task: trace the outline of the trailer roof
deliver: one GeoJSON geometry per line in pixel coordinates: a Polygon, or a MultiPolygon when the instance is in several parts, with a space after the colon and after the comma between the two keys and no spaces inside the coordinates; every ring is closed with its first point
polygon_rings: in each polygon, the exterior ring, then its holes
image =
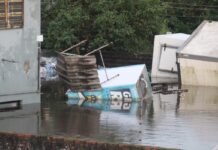
{"type": "Polygon", "coordinates": [[[173,39],[182,40],[186,40],[190,35],[189,34],[181,33],[169,33],[171,34],[157,35],[155,36],[160,36],[173,39]]]}
{"type": "MultiPolygon", "coordinates": [[[[200,24],[200,25],[192,34],[187,40],[179,49],[179,53],[184,55],[185,53],[186,55],[199,56],[217,58],[218,58],[218,22],[216,21],[205,21],[200,24]]],[[[182,55],[181,56],[182,58],[182,55]]]]}
{"type": "MultiPolygon", "coordinates": [[[[138,80],[144,69],[148,70],[145,68],[145,64],[141,64],[139,65],[134,65],[121,67],[109,68],[106,69],[108,76],[108,78],[112,78],[111,80],[106,82],[103,85],[102,83],[102,87],[109,87],[116,86],[131,85],[136,84],[138,80]],[[119,75],[119,76],[116,75],[120,74],[119,75]]],[[[101,83],[107,80],[106,75],[104,69],[99,69],[98,72],[99,78],[101,83]]]]}

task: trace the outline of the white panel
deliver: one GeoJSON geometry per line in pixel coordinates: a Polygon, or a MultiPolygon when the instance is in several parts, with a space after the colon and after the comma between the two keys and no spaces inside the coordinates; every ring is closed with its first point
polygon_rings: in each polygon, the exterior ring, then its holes
{"type": "Polygon", "coordinates": [[[191,37],[181,50],[181,53],[196,55],[212,57],[218,57],[218,22],[216,21],[208,22],[210,21],[204,21],[195,31],[191,36],[191,37]]]}
{"type": "Polygon", "coordinates": [[[179,60],[180,65],[181,75],[182,84],[185,85],[205,86],[213,86],[218,87],[218,62],[210,62],[198,60],[185,59],[181,58],[179,60]]]}
{"type": "Polygon", "coordinates": [[[217,112],[218,108],[218,87],[202,86],[182,86],[182,89],[186,89],[189,91],[182,94],[182,99],[180,102],[180,110],[211,110],[209,111],[216,110],[217,112]]]}
{"type": "Polygon", "coordinates": [[[119,67],[111,68],[106,68],[109,79],[111,78],[110,82],[106,82],[104,81],[107,81],[106,75],[104,69],[98,69],[98,75],[101,83],[103,82],[105,82],[103,85],[102,83],[102,87],[108,87],[119,86],[128,85],[132,85],[136,84],[140,76],[143,72],[146,72],[147,75],[147,70],[145,64],[138,64],[140,65],[135,65],[119,67]]]}
{"type": "Polygon", "coordinates": [[[155,35],[153,51],[152,68],[151,74],[152,78],[152,82],[155,83],[159,83],[163,81],[164,82],[173,82],[178,81],[178,76],[176,73],[172,73],[168,71],[163,71],[159,69],[159,65],[161,54],[161,48],[164,44],[165,45],[172,47],[180,47],[186,40],[189,36],[190,35],[180,33],[176,33],[176,34],[157,35],[155,35]],[[159,78],[158,79],[158,80],[155,79],[159,78]]]}
{"type": "Polygon", "coordinates": [[[176,72],[177,72],[176,57],[176,52],[177,48],[169,47],[162,47],[161,49],[161,53],[159,65],[159,70],[165,71],[176,72]]]}

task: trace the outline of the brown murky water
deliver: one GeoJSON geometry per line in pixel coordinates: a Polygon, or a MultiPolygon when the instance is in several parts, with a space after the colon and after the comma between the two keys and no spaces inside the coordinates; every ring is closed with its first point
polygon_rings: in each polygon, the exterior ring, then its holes
{"type": "MultiPolygon", "coordinates": [[[[70,137],[73,136],[80,137],[86,139],[93,139],[115,143],[126,143],[142,145],[147,145],[191,150],[195,149],[202,150],[209,150],[218,145],[218,88],[202,87],[181,87],[189,91],[178,95],[177,93],[164,95],[159,93],[153,95],[153,100],[148,100],[143,105],[139,104],[138,110],[134,113],[122,112],[113,112],[90,109],[67,105],[66,100],[54,93],[42,94],[41,105],[33,104],[23,106],[22,110],[19,110],[11,112],[0,112],[0,131],[5,132],[10,132],[29,133],[45,135],[58,135],[70,137]]],[[[169,89],[177,89],[176,86],[170,86],[169,89]]]]}

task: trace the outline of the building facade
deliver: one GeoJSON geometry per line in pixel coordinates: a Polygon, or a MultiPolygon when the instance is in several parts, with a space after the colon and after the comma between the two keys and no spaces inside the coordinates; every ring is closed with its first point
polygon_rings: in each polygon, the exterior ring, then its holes
{"type": "Polygon", "coordinates": [[[30,103],[39,102],[40,92],[39,62],[39,44],[36,37],[40,35],[40,10],[40,0],[0,0],[0,103],[3,102],[15,101],[19,100],[23,103],[30,103]]]}

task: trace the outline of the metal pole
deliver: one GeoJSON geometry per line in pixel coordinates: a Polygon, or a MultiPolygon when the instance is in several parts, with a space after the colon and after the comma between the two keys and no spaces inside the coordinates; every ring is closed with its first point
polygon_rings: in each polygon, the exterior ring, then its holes
{"type": "Polygon", "coordinates": [[[104,62],[101,50],[99,51],[102,62],[102,66],[103,65],[106,76],[107,80],[109,80],[108,76],[104,62]]]}
{"type": "Polygon", "coordinates": [[[84,40],[80,42],[75,45],[72,46],[62,51],[61,53],[64,53],[78,46],[79,46],[84,43],[88,41],[86,40],[84,40]]]}
{"type": "Polygon", "coordinates": [[[83,56],[87,56],[91,54],[97,52],[95,51],[99,51],[104,48],[114,43],[112,41],[111,43],[104,45],[86,54],[83,56]]]}

